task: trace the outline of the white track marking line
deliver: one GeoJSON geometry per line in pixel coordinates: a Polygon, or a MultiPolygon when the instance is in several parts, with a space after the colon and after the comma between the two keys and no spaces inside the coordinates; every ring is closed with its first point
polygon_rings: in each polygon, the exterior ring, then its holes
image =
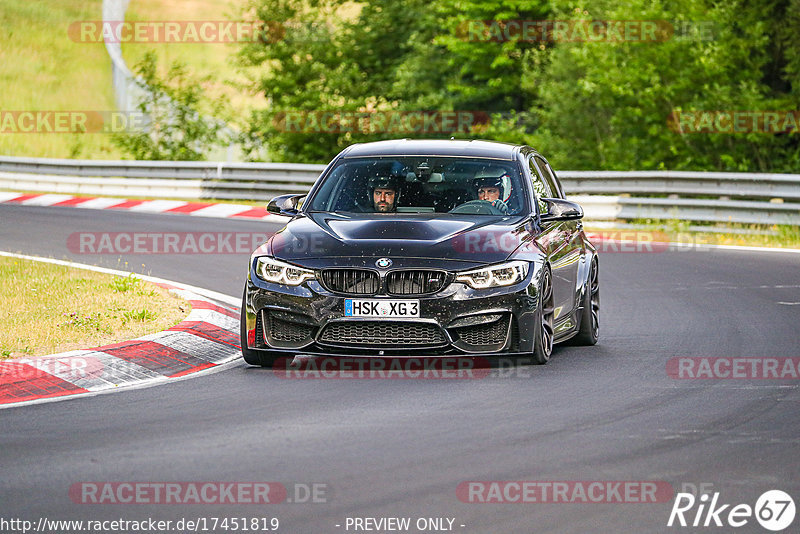
{"type": "Polygon", "coordinates": [[[73,196],[61,194],[43,194],[23,201],[19,204],[29,206],[48,206],[74,198],[73,196]]]}
{"type": "Polygon", "coordinates": [[[216,204],[192,212],[188,215],[194,216],[207,217],[217,217],[226,218],[236,214],[251,210],[253,206],[230,204],[216,204]]]}
{"type": "Polygon", "coordinates": [[[189,202],[181,201],[159,200],[149,200],[151,201],[146,201],[141,204],[128,208],[128,210],[135,212],[149,212],[158,213],[187,205],[189,202]]]}
{"type": "Polygon", "coordinates": [[[7,202],[14,199],[18,198],[23,195],[22,193],[14,192],[0,192],[0,203],[7,202]]]}
{"type": "Polygon", "coordinates": [[[128,202],[125,199],[102,197],[92,198],[73,206],[75,207],[85,209],[105,209],[128,202]]]}

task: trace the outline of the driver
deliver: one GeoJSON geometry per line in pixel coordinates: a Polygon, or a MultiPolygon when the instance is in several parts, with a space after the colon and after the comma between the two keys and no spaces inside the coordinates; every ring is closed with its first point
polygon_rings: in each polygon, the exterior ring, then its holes
{"type": "Polygon", "coordinates": [[[506,176],[506,170],[495,168],[479,172],[473,182],[473,186],[476,190],[477,196],[479,200],[488,202],[494,207],[504,214],[509,215],[509,208],[502,199],[504,195],[503,177],[506,176]]]}
{"type": "Polygon", "coordinates": [[[368,185],[371,192],[373,205],[375,212],[382,213],[388,213],[396,211],[398,196],[399,198],[399,186],[397,178],[392,176],[378,177],[371,178],[368,185]]]}

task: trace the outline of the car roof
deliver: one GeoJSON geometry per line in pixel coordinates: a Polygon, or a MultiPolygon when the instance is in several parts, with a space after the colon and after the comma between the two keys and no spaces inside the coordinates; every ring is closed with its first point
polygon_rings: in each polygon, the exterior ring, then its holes
{"type": "Polygon", "coordinates": [[[514,160],[520,146],[511,144],[479,140],[430,140],[400,139],[396,140],[380,141],[353,145],[342,152],[341,157],[348,158],[375,156],[453,156],[487,158],[507,160],[514,160]]]}

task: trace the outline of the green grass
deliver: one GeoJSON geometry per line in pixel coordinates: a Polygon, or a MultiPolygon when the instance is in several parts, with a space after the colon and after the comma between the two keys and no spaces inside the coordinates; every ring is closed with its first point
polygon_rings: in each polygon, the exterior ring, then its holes
{"type": "Polygon", "coordinates": [[[142,280],[137,278],[132,273],[127,277],[114,277],[112,281],[108,285],[109,289],[118,293],[124,293],[131,292],[142,287],[142,280]]]}
{"type": "Polygon", "coordinates": [[[0,358],[34,356],[94,347],[135,338],[169,328],[184,319],[190,309],[190,304],[161,288],[143,281],[132,275],[126,278],[46,263],[30,261],[9,257],[0,257],[0,306],[4,311],[0,316],[0,358]]]}
{"type": "MultiPolygon", "coordinates": [[[[103,111],[115,109],[111,79],[110,60],[102,43],[75,43],[68,34],[69,25],[76,21],[98,20],[102,18],[101,0],[0,0],[0,111],[40,111],[103,111]]],[[[95,159],[117,159],[122,155],[112,144],[107,134],[56,134],[0,133],[0,154],[16,156],[95,159]]]]}

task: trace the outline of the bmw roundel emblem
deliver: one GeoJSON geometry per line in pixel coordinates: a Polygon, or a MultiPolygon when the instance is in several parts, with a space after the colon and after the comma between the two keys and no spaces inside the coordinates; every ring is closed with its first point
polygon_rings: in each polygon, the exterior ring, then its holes
{"type": "Polygon", "coordinates": [[[391,259],[387,258],[381,258],[376,261],[376,266],[379,268],[386,268],[390,267],[393,263],[391,259]]]}

